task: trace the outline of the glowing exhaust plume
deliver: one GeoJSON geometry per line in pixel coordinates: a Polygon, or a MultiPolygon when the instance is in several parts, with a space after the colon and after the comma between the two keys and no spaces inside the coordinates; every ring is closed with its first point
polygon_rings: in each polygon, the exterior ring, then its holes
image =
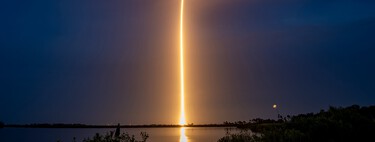
{"type": "Polygon", "coordinates": [[[183,34],[183,18],[184,4],[184,0],[181,0],[181,4],[180,19],[180,82],[181,87],[180,88],[181,90],[180,95],[181,99],[180,122],[179,124],[181,125],[185,125],[186,123],[185,116],[184,99],[184,57],[183,34]]]}

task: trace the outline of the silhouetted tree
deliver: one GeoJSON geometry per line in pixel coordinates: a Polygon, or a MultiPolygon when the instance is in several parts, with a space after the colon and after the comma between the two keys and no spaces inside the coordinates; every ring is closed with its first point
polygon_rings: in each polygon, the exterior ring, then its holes
{"type": "Polygon", "coordinates": [[[0,128],[3,128],[4,126],[4,124],[1,120],[0,122],[0,128]]]}

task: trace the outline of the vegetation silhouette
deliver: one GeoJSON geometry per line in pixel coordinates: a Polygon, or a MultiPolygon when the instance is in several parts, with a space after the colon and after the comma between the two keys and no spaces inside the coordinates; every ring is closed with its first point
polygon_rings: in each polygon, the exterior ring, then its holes
{"type": "MultiPolygon", "coordinates": [[[[89,138],[83,139],[83,142],[146,142],[149,137],[149,135],[145,132],[141,132],[140,135],[142,140],[136,140],[135,135],[131,135],[126,132],[121,134],[120,133],[120,124],[118,124],[115,131],[110,131],[109,133],[107,132],[106,134],[102,135],[98,133],[97,133],[91,138],[89,138]]],[[[73,141],[74,142],[76,142],[76,138],[74,136],[73,141]]]]}
{"type": "Polygon", "coordinates": [[[312,113],[302,114],[294,116],[281,117],[277,120],[264,120],[259,118],[250,120],[249,122],[235,122],[238,128],[245,130],[251,130],[251,132],[245,131],[234,134],[228,134],[217,141],[220,142],[280,142],[284,141],[289,142],[306,142],[327,141],[331,142],[342,141],[365,141],[372,140],[375,133],[375,106],[361,107],[358,105],[353,105],[345,108],[339,107],[329,107],[328,111],[322,110],[317,114],[312,113]]]}
{"type": "Polygon", "coordinates": [[[149,135],[145,132],[141,132],[140,135],[142,140],[136,140],[134,135],[131,135],[126,132],[118,135],[119,136],[114,135],[112,130],[110,133],[106,133],[105,135],[100,135],[102,134],[97,133],[91,138],[87,138],[82,141],[85,142],[146,142],[149,137],[149,135]]]}
{"type": "Polygon", "coordinates": [[[119,137],[120,135],[120,123],[119,123],[116,129],[115,133],[115,137],[119,137]]]}
{"type": "Polygon", "coordinates": [[[0,128],[3,128],[4,126],[4,124],[1,120],[0,122],[0,128]]]}

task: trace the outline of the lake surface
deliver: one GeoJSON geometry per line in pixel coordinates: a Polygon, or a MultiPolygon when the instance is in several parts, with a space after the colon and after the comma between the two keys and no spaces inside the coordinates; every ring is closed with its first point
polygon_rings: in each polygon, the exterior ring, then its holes
{"type": "MultiPolygon", "coordinates": [[[[0,142],[24,142],[28,141],[43,142],[54,142],[58,141],[65,142],[72,142],[75,136],[77,142],[81,142],[84,138],[93,137],[97,133],[104,134],[109,131],[113,131],[116,129],[102,128],[41,128],[2,128],[0,131],[0,142]]],[[[226,135],[227,131],[234,132],[240,131],[235,128],[206,127],[186,127],[184,128],[122,128],[120,133],[127,132],[132,135],[135,135],[138,140],[140,140],[140,132],[146,132],[150,135],[146,142],[215,142],[222,137],[226,135]]]]}

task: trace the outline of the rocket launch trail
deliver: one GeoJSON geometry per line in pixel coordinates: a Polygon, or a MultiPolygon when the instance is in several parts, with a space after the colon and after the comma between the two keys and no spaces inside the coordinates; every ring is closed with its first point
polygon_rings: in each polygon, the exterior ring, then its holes
{"type": "Polygon", "coordinates": [[[185,115],[184,95],[185,95],[184,92],[184,48],[183,31],[183,24],[184,0],[181,0],[180,23],[180,86],[181,92],[180,92],[181,98],[180,106],[180,120],[179,124],[181,125],[185,125],[186,124],[185,115]]]}

